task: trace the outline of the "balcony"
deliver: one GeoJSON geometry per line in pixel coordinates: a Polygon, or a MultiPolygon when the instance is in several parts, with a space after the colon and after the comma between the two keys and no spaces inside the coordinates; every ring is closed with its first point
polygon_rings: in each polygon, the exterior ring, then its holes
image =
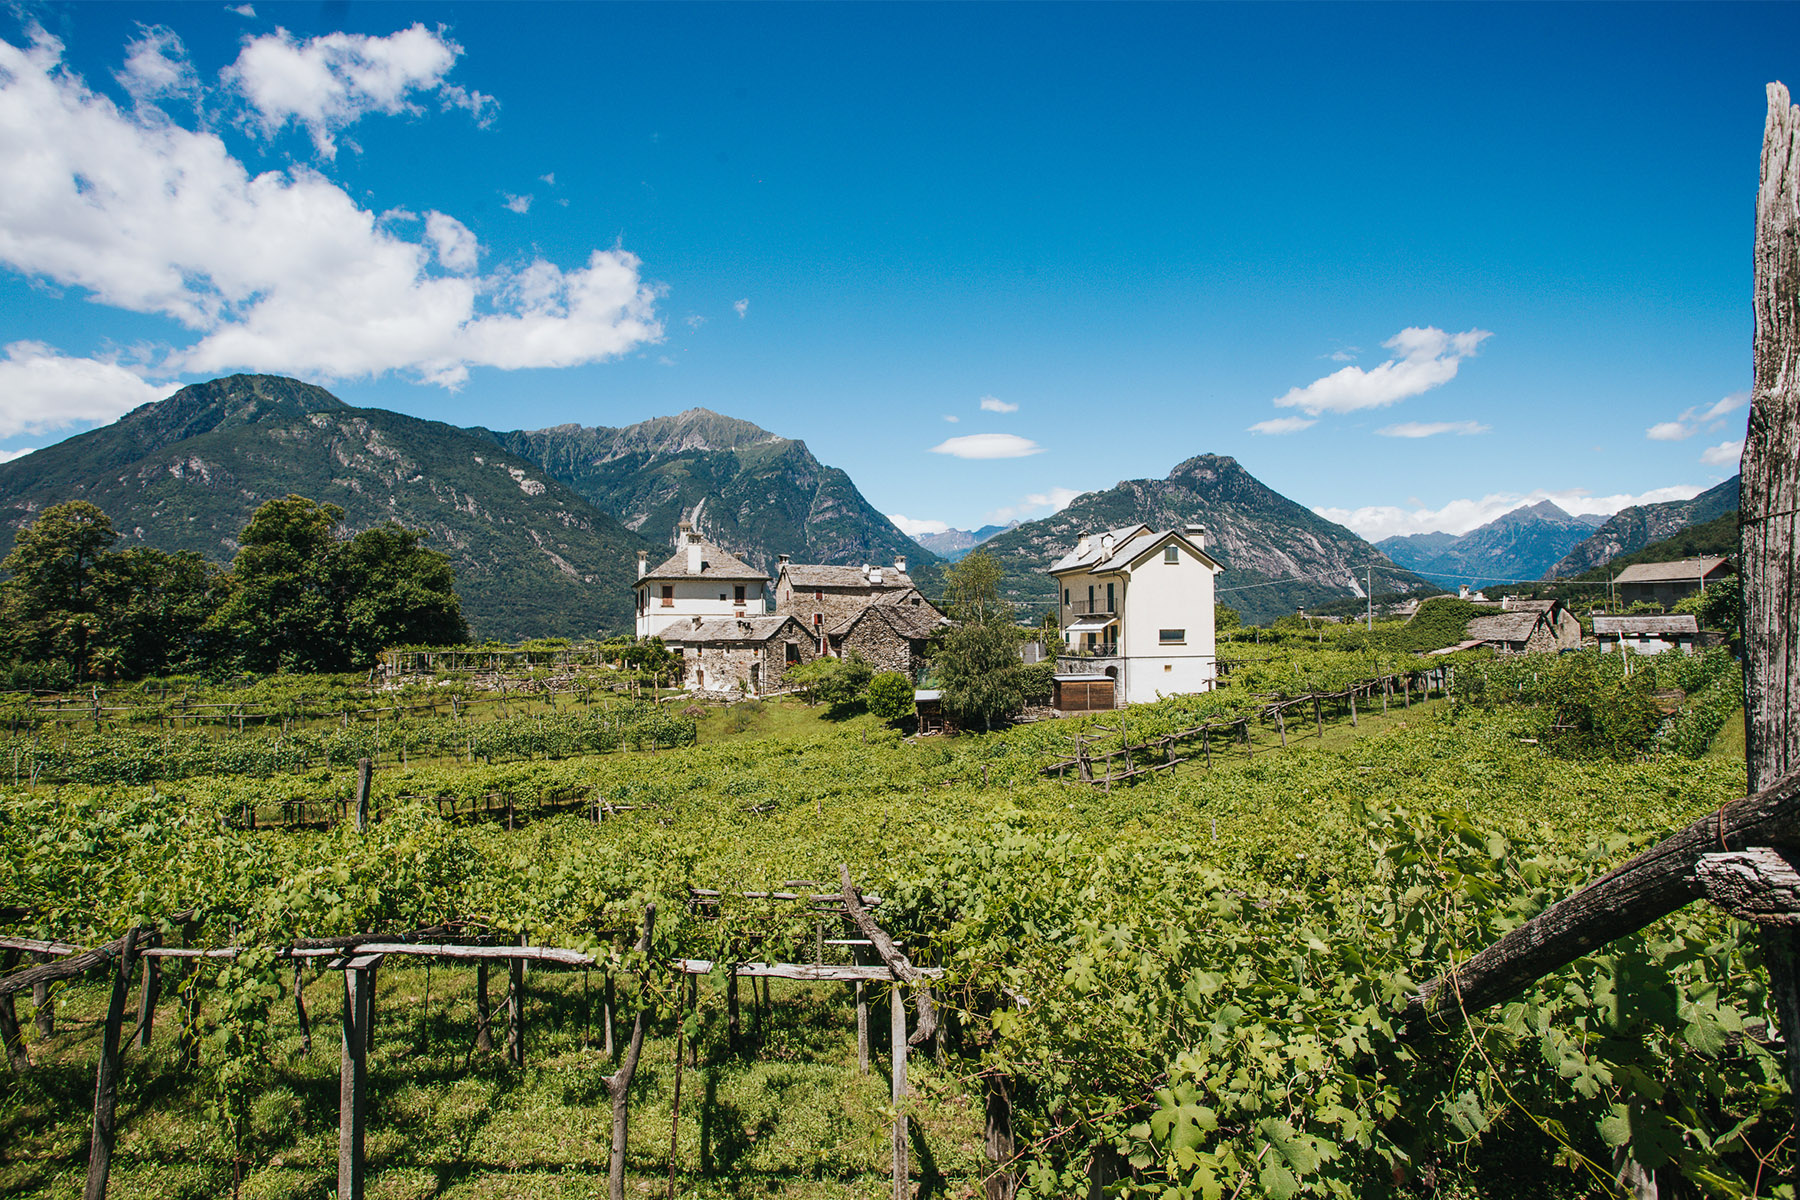
{"type": "Polygon", "coordinates": [[[1116,608],[1100,598],[1093,601],[1076,600],[1063,607],[1073,616],[1082,616],[1108,614],[1116,614],[1116,608]]]}
{"type": "Polygon", "coordinates": [[[1080,644],[1064,647],[1058,651],[1057,658],[1114,658],[1118,656],[1119,650],[1117,642],[1098,642],[1093,644],[1080,644]]]}

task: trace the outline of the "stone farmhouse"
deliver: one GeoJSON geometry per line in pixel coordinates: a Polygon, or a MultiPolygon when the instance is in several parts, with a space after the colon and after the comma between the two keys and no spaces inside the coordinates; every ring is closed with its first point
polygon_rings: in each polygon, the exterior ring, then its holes
{"type": "Polygon", "coordinates": [[[691,617],[688,622],[665,626],[660,635],[664,643],[683,657],[682,687],[692,692],[730,697],[756,697],[778,688],[788,668],[818,658],[816,643],[810,633],[792,617],[763,615],[754,617],[711,618],[691,617]]]}
{"type": "Polygon", "coordinates": [[[1640,602],[1657,603],[1668,609],[1684,598],[1733,573],[1734,569],[1727,558],[1716,556],[1703,556],[1674,562],[1640,563],[1627,567],[1615,578],[1614,583],[1619,604],[1625,606],[1640,602]]]}
{"type": "Polygon", "coordinates": [[[1697,618],[1692,614],[1669,615],[1610,616],[1598,615],[1593,617],[1594,632],[1602,653],[1627,652],[1642,655],[1652,655],[1671,650],[1688,655],[1696,653],[1700,636],[1697,618]]]}
{"type": "Polygon", "coordinates": [[[827,631],[827,645],[831,654],[844,658],[857,653],[879,672],[898,672],[906,675],[916,683],[923,678],[926,670],[926,649],[930,636],[947,623],[947,619],[915,589],[883,595],[827,631]]]}
{"type": "Polygon", "coordinates": [[[1082,537],[1076,547],[1048,568],[1059,589],[1059,627],[1063,645],[1057,656],[1057,682],[1067,684],[1076,677],[1103,677],[1113,681],[1113,703],[1120,705],[1153,701],[1161,696],[1212,690],[1217,678],[1214,626],[1215,577],[1223,569],[1205,550],[1205,528],[1198,525],[1159,531],[1139,523],[1082,537]]]}
{"type": "Polygon", "coordinates": [[[685,519],[678,527],[678,551],[653,569],[647,566],[647,553],[640,552],[636,585],[636,633],[639,638],[660,635],[669,625],[690,623],[694,619],[762,617],[767,613],[765,575],[705,538],[685,519]]]}
{"type": "Polygon", "coordinates": [[[1493,615],[1473,618],[1467,623],[1467,638],[1481,644],[1492,645],[1499,653],[1555,653],[1579,648],[1582,641],[1581,621],[1559,600],[1526,600],[1508,597],[1501,604],[1502,611],[1493,615]]]}
{"type": "Polygon", "coordinates": [[[904,592],[918,592],[913,581],[906,573],[906,558],[896,557],[891,568],[876,565],[848,566],[793,563],[789,555],[779,555],[774,590],[774,612],[793,615],[816,633],[822,644],[830,631],[879,600],[904,592]]]}

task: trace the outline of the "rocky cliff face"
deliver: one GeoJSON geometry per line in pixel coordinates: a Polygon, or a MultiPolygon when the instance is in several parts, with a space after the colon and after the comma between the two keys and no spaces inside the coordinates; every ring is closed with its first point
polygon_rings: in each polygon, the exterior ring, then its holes
{"type": "Polygon", "coordinates": [[[1207,526],[1207,548],[1225,569],[1219,580],[1219,602],[1237,609],[1248,622],[1264,622],[1302,607],[1361,595],[1368,577],[1376,594],[1430,589],[1424,580],[1396,566],[1366,541],[1263,485],[1230,456],[1200,455],[1179,464],[1166,479],[1123,481],[1111,489],[1082,495],[1061,512],[996,536],[981,548],[996,557],[1005,569],[1008,598],[1045,610],[1055,602],[1054,584],[1041,570],[1074,546],[1082,534],[1139,522],[1161,529],[1197,523],[1207,526]]]}
{"type": "Polygon", "coordinates": [[[0,466],[0,511],[15,528],[48,504],[85,499],[105,510],[124,539],[169,550],[191,549],[226,564],[234,556],[237,536],[260,502],[292,493],[341,506],[349,532],[392,521],[429,531],[428,546],[450,556],[467,617],[478,636],[506,638],[630,631],[636,550],[649,545],[527,460],[465,430],[381,410],[350,408],[323,389],[277,376],[236,376],[186,388],[163,402],[142,407],[114,423],[0,466]]]}
{"type": "Polygon", "coordinates": [[[1385,539],[1375,545],[1399,565],[1424,574],[1443,587],[1464,583],[1477,587],[1498,583],[1538,579],[1546,569],[1594,532],[1595,519],[1572,516],[1549,500],[1530,506],[1523,506],[1461,536],[1435,533],[1385,539]]]}
{"type": "Polygon", "coordinates": [[[709,538],[773,576],[777,556],[786,552],[797,561],[832,563],[886,562],[904,554],[911,564],[930,565],[936,557],[907,537],[870,505],[843,471],[819,463],[802,441],[782,437],[750,423],[700,408],[619,428],[566,425],[534,431],[480,432],[513,453],[528,458],[626,526],[652,540],[667,543],[679,521],[699,508],[698,522],[709,538]]]}
{"type": "Polygon", "coordinates": [[[1542,578],[1549,579],[1577,575],[1601,566],[1619,555],[1633,553],[1653,543],[1669,538],[1683,529],[1710,521],[1739,508],[1739,476],[1735,476],[1689,500],[1629,507],[1617,513],[1550,567],[1542,578]]]}

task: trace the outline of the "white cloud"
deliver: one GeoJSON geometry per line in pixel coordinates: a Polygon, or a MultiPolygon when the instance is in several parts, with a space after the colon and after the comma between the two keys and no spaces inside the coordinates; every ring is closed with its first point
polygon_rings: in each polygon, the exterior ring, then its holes
{"type": "Polygon", "coordinates": [[[1349,365],[1304,387],[1297,387],[1272,402],[1278,407],[1298,408],[1314,418],[1324,413],[1345,413],[1389,405],[1447,383],[1456,376],[1461,359],[1474,355],[1479,345],[1492,333],[1476,329],[1450,335],[1434,327],[1409,327],[1382,344],[1397,356],[1367,371],[1349,365]]]}
{"type": "Polygon", "coordinates": [[[1278,417],[1255,423],[1246,429],[1253,434],[1284,435],[1299,432],[1309,428],[1317,423],[1316,419],[1298,416],[1278,417]]]}
{"type": "Polygon", "coordinates": [[[522,215],[528,212],[534,200],[534,196],[530,194],[518,195],[507,193],[502,193],[505,197],[503,206],[514,213],[522,215]]]}
{"type": "Polygon", "coordinates": [[[1638,494],[1590,495],[1585,489],[1537,490],[1525,494],[1506,492],[1491,493],[1478,499],[1456,499],[1435,510],[1427,507],[1369,506],[1354,509],[1319,507],[1312,509],[1317,514],[1345,526],[1372,542],[1390,536],[1430,532],[1465,533],[1520,507],[1550,500],[1570,514],[1596,513],[1609,516],[1628,506],[1693,498],[1705,489],[1697,486],[1673,485],[1638,494]]]}
{"type": "MultiPolygon", "coordinates": [[[[1645,430],[1647,439],[1662,441],[1677,441],[1686,439],[1704,430],[1715,431],[1724,427],[1724,418],[1748,403],[1751,394],[1747,391],[1729,394],[1710,405],[1689,407],[1675,420],[1656,423],[1645,430]]],[[[1702,461],[1712,461],[1703,457],[1702,461]]]]}
{"type": "Polygon", "coordinates": [[[998,508],[989,512],[986,517],[988,523],[1003,524],[1030,516],[1042,516],[1054,514],[1067,507],[1072,501],[1085,493],[1078,489],[1056,486],[1044,492],[1028,494],[1017,504],[998,508]]]}
{"type": "Polygon", "coordinates": [[[445,108],[465,108],[480,118],[494,103],[492,98],[444,83],[444,78],[462,52],[461,46],[419,23],[383,38],[337,32],[299,42],[284,29],[246,40],[237,60],[222,73],[222,79],[239,91],[255,112],[255,125],[271,136],[292,121],[306,127],[320,156],[335,156],[334,132],[373,112],[392,114],[418,112],[415,94],[436,95],[445,108]]]}
{"type": "Polygon", "coordinates": [[[746,316],[750,301],[746,298],[734,302],[732,306],[738,317],[742,319],[746,316]]]}
{"type": "Polygon", "coordinates": [[[550,172],[538,177],[540,181],[549,186],[555,186],[555,177],[554,172],[550,172]]]}
{"type": "Polygon", "coordinates": [[[473,272],[478,265],[479,243],[473,232],[455,218],[434,210],[426,214],[426,238],[432,245],[439,262],[445,269],[459,273],[473,272]]]}
{"type": "Polygon", "coordinates": [[[6,358],[0,361],[0,437],[53,432],[110,422],[140,405],[165,398],[181,386],[176,383],[152,384],[121,365],[97,359],[67,357],[42,342],[20,341],[5,347],[6,358]]]}
{"type": "Polygon", "coordinates": [[[701,314],[691,314],[684,319],[685,324],[691,329],[697,330],[705,324],[708,318],[701,314]]]}
{"type": "Polygon", "coordinates": [[[199,81],[181,39],[172,31],[162,26],[140,27],[140,36],[128,45],[124,69],[115,76],[132,97],[141,103],[160,98],[194,95],[199,91],[199,81]]]}
{"type": "Polygon", "coordinates": [[[943,420],[949,423],[960,423],[960,417],[955,415],[945,414],[943,416],[943,420]]]}
{"type": "Polygon", "coordinates": [[[914,519],[898,514],[887,514],[887,519],[909,537],[917,537],[923,535],[946,533],[951,528],[945,521],[925,519],[914,519]]]}
{"type": "Polygon", "coordinates": [[[12,461],[34,452],[36,448],[23,448],[14,450],[0,450],[0,464],[12,461]]]}
{"type": "Polygon", "coordinates": [[[990,395],[984,395],[979,402],[979,407],[982,411],[1005,414],[1018,411],[1019,404],[1006,402],[990,395]]]}
{"type": "Polygon", "coordinates": [[[1338,349],[1325,356],[1333,361],[1342,362],[1353,362],[1361,352],[1359,347],[1346,346],[1338,349]]]}
{"type": "Polygon", "coordinates": [[[612,358],[663,336],[654,308],[659,289],[642,281],[637,257],[619,247],[591,252],[585,265],[567,270],[541,260],[499,268],[487,277],[464,273],[479,249],[442,218],[417,241],[403,237],[320,173],[303,167],[251,176],[214,134],[184,129],[152,105],[126,113],[61,67],[61,43],[35,30],[28,50],[0,42],[0,263],[23,273],[89,291],[99,303],[174,319],[200,335],[196,343],[169,351],[164,365],[170,372],[251,369],[340,379],[407,370],[428,381],[454,387],[478,364],[502,368],[569,366],[612,358]]]}
{"type": "Polygon", "coordinates": [[[1042,452],[1044,448],[1030,439],[1011,434],[985,433],[953,437],[931,448],[931,452],[944,454],[963,459],[1004,459],[1024,457],[1042,452]]]}
{"type": "Polygon", "coordinates": [[[1448,434],[1463,436],[1483,434],[1491,431],[1491,427],[1471,420],[1452,422],[1402,422],[1375,431],[1381,436],[1416,439],[1448,434]]]}
{"type": "Polygon", "coordinates": [[[246,18],[254,18],[256,15],[253,5],[248,3],[232,6],[228,6],[226,10],[246,18]]]}
{"type": "Polygon", "coordinates": [[[1710,447],[1703,451],[1699,460],[1704,464],[1721,466],[1728,465],[1737,466],[1742,456],[1744,441],[1740,439],[1726,441],[1716,446],[1710,447]]]}

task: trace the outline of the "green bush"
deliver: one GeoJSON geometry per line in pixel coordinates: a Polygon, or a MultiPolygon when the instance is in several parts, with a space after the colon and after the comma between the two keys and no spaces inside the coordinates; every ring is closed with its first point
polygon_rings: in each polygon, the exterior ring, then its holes
{"type": "Polygon", "coordinates": [[[884,721],[896,722],[913,715],[915,710],[913,685],[909,677],[897,672],[884,672],[874,676],[866,690],[866,700],[869,711],[884,721]]]}

